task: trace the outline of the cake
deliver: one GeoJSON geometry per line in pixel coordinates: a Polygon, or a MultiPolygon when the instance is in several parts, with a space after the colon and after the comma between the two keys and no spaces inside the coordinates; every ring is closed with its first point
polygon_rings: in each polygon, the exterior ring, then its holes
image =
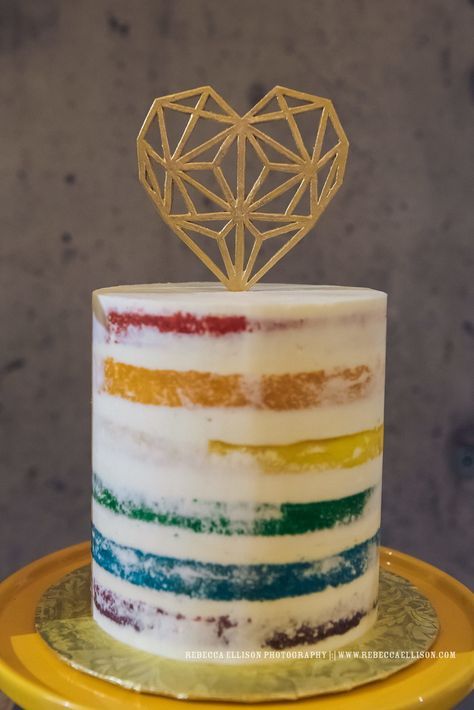
{"type": "Polygon", "coordinates": [[[376,622],[379,568],[378,561],[382,470],[386,294],[373,290],[332,286],[258,285],[250,292],[229,292],[221,284],[183,283],[103,288],[93,293],[93,502],[92,507],[93,617],[106,633],[129,645],[161,656],[185,660],[195,651],[211,653],[216,661],[237,662],[242,659],[272,657],[285,650],[333,649],[356,640],[376,622]]]}

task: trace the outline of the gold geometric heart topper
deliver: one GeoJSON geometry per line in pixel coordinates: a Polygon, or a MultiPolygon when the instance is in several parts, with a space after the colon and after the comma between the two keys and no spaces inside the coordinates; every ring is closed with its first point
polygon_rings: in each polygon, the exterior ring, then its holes
{"type": "Polygon", "coordinates": [[[348,141],[330,100],[277,86],[243,116],[239,116],[212,87],[207,86],[155,99],[137,139],[139,178],[163,219],[229,290],[248,290],[308,233],[341,186],[347,161],[348,141]]]}

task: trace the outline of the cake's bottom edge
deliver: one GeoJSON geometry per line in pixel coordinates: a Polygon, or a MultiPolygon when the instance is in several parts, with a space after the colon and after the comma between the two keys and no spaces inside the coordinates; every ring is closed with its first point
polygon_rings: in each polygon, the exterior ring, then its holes
{"type": "Polygon", "coordinates": [[[337,619],[322,625],[326,631],[326,636],[313,643],[304,640],[300,643],[285,644],[283,639],[281,644],[275,643],[273,648],[269,647],[260,648],[255,645],[246,648],[221,645],[220,647],[198,647],[194,644],[186,645],[186,639],[182,636],[174,639],[164,636],[160,638],[157,634],[138,631],[134,627],[121,625],[119,620],[113,620],[104,615],[93,602],[92,609],[93,619],[103,631],[113,638],[135,649],[173,660],[187,662],[207,662],[223,664],[241,664],[303,658],[325,658],[328,653],[354,642],[367,633],[376,623],[378,610],[377,603],[367,611],[358,610],[341,619],[337,619]]]}

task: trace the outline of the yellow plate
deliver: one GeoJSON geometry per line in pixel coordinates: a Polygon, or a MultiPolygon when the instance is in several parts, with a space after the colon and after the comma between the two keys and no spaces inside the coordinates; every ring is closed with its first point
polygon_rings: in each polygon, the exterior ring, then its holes
{"type": "MultiPolygon", "coordinates": [[[[31,710],[52,710],[56,708],[68,708],[72,710],[154,710],[183,710],[183,701],[135,693],[79,672],[59,660],[34,630],[34,616],[37,604],[44,591],[67,573],[90,562],[90,549],[88,543],[83,543],[42,558],[11,576],[0,585],[0,688],[20,705],[31,710]]],[[[295,702],[305,710],[333,709],[370,710],[406,710],[410,708],[431,708],[438,710],[451,707],[467,695],[474,682],[474,599],[467,588],[451,577],[432,566],[397,551],[381,548],[381,566],[408,579],[426,595],[436,609],[440,622],[440,631],[431,651],[456,651],[455,658],[426,658],[386,679],[341,694],[321,696],[295,702]]],[[[217,710],[236,706],[217,702],[209,703],[193,701],[192,708],[209,708],[217,710]]],[[[281,703],[266,703],[265,710],[281,708],[281,703]]]]}

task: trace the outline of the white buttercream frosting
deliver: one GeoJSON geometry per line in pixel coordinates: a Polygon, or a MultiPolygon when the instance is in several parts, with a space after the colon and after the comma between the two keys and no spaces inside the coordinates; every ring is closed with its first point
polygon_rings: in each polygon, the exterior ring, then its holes
{"type": "MultiPolygon", "coordinates": [[[[321,573],[330,572],[338,554],[374,537],[380,525],[382,458],[380,451],[358,465],[334,464],[320,470],[263,472],[257,458],[237,449],[224,456],[215,455],[211,441],[242,447],[278,446],[343,437],[377,429],[383,425],[386,294],[368,289],[325,286],[259,284],[248,292],[231,293],[218,284],[187,283],[115,287],[94,291],[93,467],[103,486],[118,499],[153,506],[157,500],[182,500],[180,514],[199,517],[201,500],[238,504],[307,504],[334,501],[374,489],[362,512],[352,520],[295,535],[222,535],[134,518],[94,500],[92,521],[101,535],[119,545],[119,563],[126,566],[137,560],[135,551],[180,560],[189,559],[217,565],[283,565],[301,561],[321,563],[321,573]],[[263,406],[201,406],[191,401],[181,406],[141,403],[139,394],[123,387],[120,394],[107,390],[104,362],[109,361],[140,369],[152,378],[153,372],[206,373],[222,376],[241,375],[250,387],[258,388],[261,377],[351,371],[364,366],[370,374],[370,387],[350,390],[350,376],[328,385],[325,398],[310,407],[280,409],[263,406]],[[172,318],[177,312],[196,319],[236,317],[247,323],[234,333],[187,332],[160,327],[152,318],[172,318]],[[124,326],[113,328],[109,321],[110,314],[124,316],[124,326]]],[[[305,649],[332,649],[355,640],[375,623],[379,563],[372,552],[364,572],[353,580],[309,594],[259,601],[196,598],[133,583],[93,562],[94,583],[107,592],[105,604],[115,595],[113,615],[94,607],[94,618],[106,632],[133,647],[181,659],[188,650],[259,650],[273,634],[295,635],[299,626],[310,624],[330,629],[331,624],[361,613],[358,624],[314,643],[302,640],[305,649]],[[237,622],[218,636],[210,623],[201,619],[225,616],[237,622]],[[136,625],[114,621],[112,616],[135,617],[136,625]]]]}

